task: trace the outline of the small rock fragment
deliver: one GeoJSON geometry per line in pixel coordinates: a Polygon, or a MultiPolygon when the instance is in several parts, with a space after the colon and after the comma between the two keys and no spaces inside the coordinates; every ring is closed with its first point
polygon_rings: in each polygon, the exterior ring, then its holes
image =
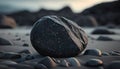
{"type": "Polygon", "coordinates": [[[84,55],[88,55],[97,56],[101,56],[102,54],[101,50],[97,49],[87,49],[84,53],[84,55]]]}
{"type": "Polygon", "coordinates": [[[103,61],[102,61],[99,59],[92,59],[88,60],[85,64],[87,66],[93,67],[97,67],[103,65],[103,61]]]}

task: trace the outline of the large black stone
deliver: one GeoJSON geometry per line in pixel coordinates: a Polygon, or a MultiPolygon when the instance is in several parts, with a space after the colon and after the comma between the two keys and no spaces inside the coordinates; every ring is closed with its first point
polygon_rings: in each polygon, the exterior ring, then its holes
{"type": "Polygon", "coordinates": [[[31,42],[33,46],[41,55],[55,57],[70,57],[78,55],[78,54],[84,50],[88,42],[87,36],[83,30],[82,30],[80,26],[77,25],[77,24],[70,20],[64,17],[50,16],[46,16],[37,21],[33,27],[33,28],[30,35],[31,41],[31,42]]]}

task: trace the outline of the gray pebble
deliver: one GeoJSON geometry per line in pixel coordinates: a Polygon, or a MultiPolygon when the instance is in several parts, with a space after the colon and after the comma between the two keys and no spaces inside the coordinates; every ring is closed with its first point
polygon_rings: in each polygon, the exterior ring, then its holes
{"type": "Polygon", "coordinates": [[[85,65],[88,66],[93,67],[97,67],[103,65],[103,61],[102,61],[99,59],[91,59],[87,61],[86,61],[85,65]]]}
{"type": "Polygon", "coordinates": [[[79,61],[75,58],[71,57],[73,58],[68,58],[67,61],[70,65],[71,66],[80,67],[81,65],[79,61]]]}
{"type": "Polygon", "coordinates": [[[84,53],[84,55],[88,55],[97,56],[101,56],[102,54],[101,50],[97,49],[87,49],[84,53]]]}
{"type": "Polygon", "coordinates": [[[44,57],[40,62],[39,60],[38,65],[39,63],[44,65],[48,67],[46,68],[52,68],[56,66],[56,64],[52,59],[52,57],[51,59],[48,55],[47,57],[44,57]]]}
{"type": "Polygon", "coordinates": [[[102,56],[109,56],[110,54],[106,52],[104,52],[103,51],[102,56]]]}

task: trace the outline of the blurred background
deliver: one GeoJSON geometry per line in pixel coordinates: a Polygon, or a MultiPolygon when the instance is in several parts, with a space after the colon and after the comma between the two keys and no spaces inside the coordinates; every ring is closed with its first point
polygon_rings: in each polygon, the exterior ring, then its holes
{"type": "Polygon", "coordinates": [[[119,0],[0,0],[0,28],[16,28],[25,26],[29,27],[31,26],[39,19],[43,16],[50,15],[54,15],[63,16],[74,21],[79,25],[83,27],[88,27],[105,26],[111,28],[120,28],[120,4],[119,0]]]}

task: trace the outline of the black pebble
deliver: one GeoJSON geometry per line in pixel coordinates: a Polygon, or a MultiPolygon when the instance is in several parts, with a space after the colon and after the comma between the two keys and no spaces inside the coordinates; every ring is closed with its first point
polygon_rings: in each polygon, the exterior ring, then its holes
{"type": "Polygon", "coordinates": [[[84,53],[84,55],[88,55],[97,56],[101,56],[102,54],[101,50],[97,49],[87,49],[84,53]]]}
{"type": "Polygon", "coordinates": [[[30,45],[26,43],[23,44],[24,47],[28,47],[30,45]]]}
{"type": "Polygon", "coordinates": [[[88,60],[85,64],[87,66],[93,67],[97,67],[103,65],[103,61],[102,61],[99,59],[92,59],[88,60]]]}

